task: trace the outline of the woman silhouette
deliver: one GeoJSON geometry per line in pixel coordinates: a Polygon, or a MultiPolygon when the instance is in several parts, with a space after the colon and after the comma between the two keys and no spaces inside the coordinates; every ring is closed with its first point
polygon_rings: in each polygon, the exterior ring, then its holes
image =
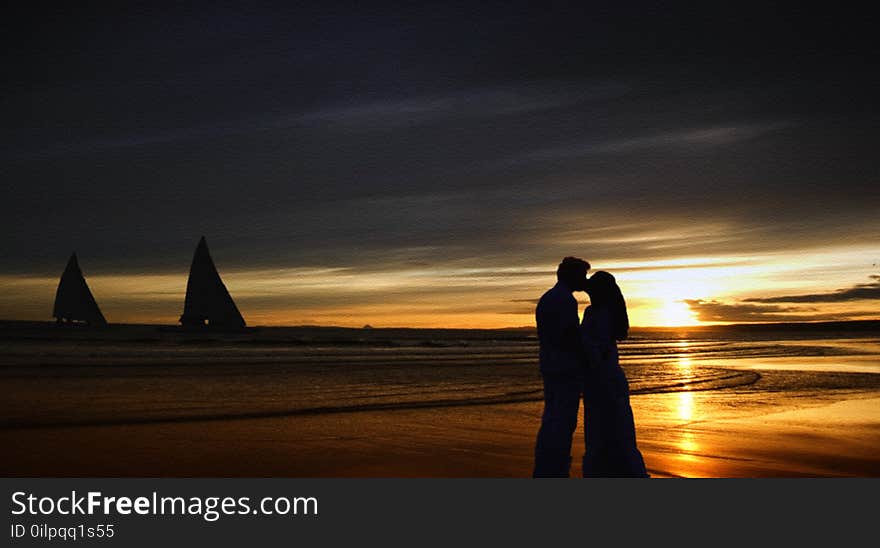
{"type": "Polygon", "coordinates": [[[583,477],[649,477],[641,454],[637,447],[633,415],[630,405],[628,381],[619,364],[617,341],[627,337],[629,325],[625,302],[622,293],[613,276],[605,271],[598,271],[589,278],[586,290],[592,303],[585,309],[581,326],[581,334],[588,361],[584,394],[586,450],[583,460],[583,477]]]}

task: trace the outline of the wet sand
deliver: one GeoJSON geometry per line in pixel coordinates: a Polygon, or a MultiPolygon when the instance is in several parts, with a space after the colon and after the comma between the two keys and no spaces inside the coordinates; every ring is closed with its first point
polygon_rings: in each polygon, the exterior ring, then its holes
{"type": "MultiPolygon", "coordinates": [[[[795,408],[771,409],[746,413],[728,418],[693,420],[671,427],[656,421],[643,421],[640,444],[649,467],[660,475],[690,477],[880,477],[880,396],[864,394],[849,394],[815,398],[808,402],[799,402],[795,408]]],[[[694,405],[699,405],[700,396],[696,394],[694,405]]],[[[670,395],[673,400],[682,396],[670,395]]]]}
{"type": "MultiPolygon", "coordinates": [[[[527,477],[531,474],[533,441],[542,408],[539,402],[424,410],[369,411],[326,415],[239,420],[26,429],[0,432],[3,447],[4,475],[27,476],[305,477],[527,477]]],[[[649,470],[653,477],[880,477],[880,396],[858,392],[829,394],[738,411],[735,405],[718,419],[700,416],[700,408],[718,395],[670,393],[632,397],[639,441],[649,470]]],[[[579,475],[583,443],[580,427],[574,442],[572,476],[579,475]]]]}

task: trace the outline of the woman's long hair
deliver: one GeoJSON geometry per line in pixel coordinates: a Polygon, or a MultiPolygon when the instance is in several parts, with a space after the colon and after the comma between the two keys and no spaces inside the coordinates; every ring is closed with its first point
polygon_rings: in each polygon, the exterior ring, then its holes
{"type": "Polygon", "coordinates": [[[611,314],[613,335],[616,340],[624,340],[628,335],[629,323],[625,300],[619,287],[613,275],[605,271],[597,271],[588,279],[587,290],[593,306],[604,306],[608,308],[611,314]]]}

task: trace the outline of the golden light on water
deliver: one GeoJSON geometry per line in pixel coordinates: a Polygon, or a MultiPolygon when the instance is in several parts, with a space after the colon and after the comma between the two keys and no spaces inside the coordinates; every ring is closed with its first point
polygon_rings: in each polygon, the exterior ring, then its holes
{"type": "MultiPolygon", "coordinates": [[[[677,411],[678,418],[684,421],[689,421],[693,420],[694,414],[694,399],[692,391],[683,391],[678,394],[677,411]]],[[[693,369],[691,359],[685,354],[681,354],[677,360],[676,365],[684,382],[689,381],[693,376],[693,369]]],[[[676,345],[677,349],[683,352],[687,352],[691,345],[686,341],[679,341],[676,345]]]]}
{"type": "Polygon", "coordinates": [[[690,392],[680,392],[677,408],[678,418],[685,421],[689,421],[693,419],[694,413],[694,403],[693,394],[690,392]]]}
{"type": "Polygon", "coordinates": [[[692,359],[686,354],[690,348],[690,342],[683,340],[676,343],[675,347],[682,352],[677,361],[677,367],[681,371],[689,376],[692,374],[692,359]]]}

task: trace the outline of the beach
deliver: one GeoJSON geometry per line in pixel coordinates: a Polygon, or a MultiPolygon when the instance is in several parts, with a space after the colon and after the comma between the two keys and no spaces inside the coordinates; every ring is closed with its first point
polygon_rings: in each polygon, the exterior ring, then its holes
{"type": "MultiPolygon", "coordinates": [[[[534,334],[527,330],[374,330],[303,328],[268,328],[243,334],[195,333],[149,326],[110,327],[103,330],[56,330],[54,326],[7,324],[0,330],[0,359],[5,395],[0,422],[4,476],[278,477],[530,477],[542,405],[534,334]]],[[[812,330],[726,332],[700,330],[639,332],[621,345],[622,364],[630,382],[638,442],[653,477],[880,477],[880,337],[875,330],[812,330]]],[[[573,444],[572,476],[578,476],[584,446],[580,422],[573,444]]]]}

